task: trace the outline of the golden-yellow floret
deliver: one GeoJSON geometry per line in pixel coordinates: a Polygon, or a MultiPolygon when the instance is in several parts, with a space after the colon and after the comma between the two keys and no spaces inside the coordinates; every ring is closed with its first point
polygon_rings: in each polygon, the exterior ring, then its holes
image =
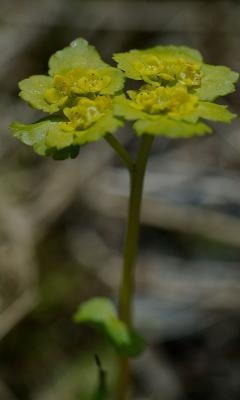
{"type": "Polygon", "coordinates": [[[198,102],[198,97],[189,93],[183,86],[167,87],[163,87],[161,86],[157,88],[146,85],[138,91],[127,91],[132,101],[132,106],[137,109],[146,112],[150,114],[166,114],[171,117],[180,117],[185,114],[192,112],[196,106],[198,102]]]}
{"type": "Polygon", "coordinates": [[[53,87],[47,90],[44,95],[45,100],[50,104],[56,104],[60,109],[78,96],[93,95],[98,94],[101,90],[105,89],[111,82],[111,78],[103,71],[99,71],[91,69],[85,70],[78,68],[76,68],[69,71],[63,75],[57,74],[53,77],[53,87]]]}
{"type": "Polygon", "coordinates": [[[72,107],[66,107],[63,111],[65,115],[69,121],[61,123],[61,128],[66,131],[81,130],[87,129],[93,124],[109,110],[112,102],[110,96],[96,96],[93,100],[86,97],[80,97],[76,105],[72,107]]]}
{"type": "Polygon", "coordinates": [[[140,61],[135,62],[134,66],[137,71],[142,75],[143,80],[151,84],[156,85],[160,83],[174,84],[178,83],[186,86],[195,88],[200,86],[201,82],[201,68],[199,64],[189,62],[181,58],[178,59],[174,58],[170,58],[162,60],[155,55],[149,55],[144,58],[140,61]]]}

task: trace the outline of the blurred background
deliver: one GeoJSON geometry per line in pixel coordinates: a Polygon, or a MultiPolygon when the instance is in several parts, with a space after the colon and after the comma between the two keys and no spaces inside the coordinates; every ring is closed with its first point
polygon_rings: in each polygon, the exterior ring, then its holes
{"type": "MultiPolygon", "coordinates": [[[[31,122],[42,116],[18,98],[18,81],[33,74],[46,73],[48,57],[80,35],[97,47],[106,61],[111,63],[111,53],[161,44],[187,45],[199,49],[208,63],[226,65],[240,71],[240,1],[162,1],[40,0],[1,0],[0,31],[0,125],[1,129],[0,156],[0,400],[91,400],[96,386],[97,375],[94,354],[98,354],[107,373],[110,387],[116,373],[115,353],[93,330],[73,325],[72,315],[81,302],[93,296],[105,295],[116,299],[117,295],[128,191],[128,178],[126,172],[104,140],[82,148],[78,159],[62,162],[40,157],[12,137],[8,127],[12,120],[31,122]]],[[[142,213],[142,228],[136,278],[136,324],[152,346],[134,365],[135,400],[236,400],[240,398],[240,181],[240,127],[238,119],[229,126],[214,125],[214,135],[186,140],[157,139],[149,162],[142,213]]],[[[136,140],[127,125],[117,136],[134,155],[136,140]]],[[[233,94],[223,101],[239,114],[239,94],[233,94]]]]}

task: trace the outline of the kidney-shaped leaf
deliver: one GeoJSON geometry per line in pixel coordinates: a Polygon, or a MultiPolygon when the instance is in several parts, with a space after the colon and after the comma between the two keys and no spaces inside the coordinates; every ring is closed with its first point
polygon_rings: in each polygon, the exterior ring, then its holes
{"type": "Polygon", "coordinates": [[[106,298],[95,298],[81,304],[74,317],[75,322],[82,324],[86,324],[95,327],[101,331],[119,353],[131,357],[137,357],[145,350],[145,341],[136,331],[127,327],[122,321],[117,318],[116,310],[112,302],[106,298]]]}

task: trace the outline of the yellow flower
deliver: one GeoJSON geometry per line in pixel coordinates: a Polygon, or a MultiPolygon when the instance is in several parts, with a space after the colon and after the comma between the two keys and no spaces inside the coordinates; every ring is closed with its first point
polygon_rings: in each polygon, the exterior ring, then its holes
{"type": "Polygon", "coordinates": [[[79,97],[83,96],[90,97],[94,95],[105,95],[114,96],[122,91],[124,84],[124,74],[116,68],[110,66],[103,61],[97,51],[83,39],[79,38],[64,49],[59,51],[52,56],[49,61],[49,75],[35,75],[23,80],[19,84],[20,90],[20,96],[33,107],[52,114],[62,110],[66,107],[72,107],[77,104],[79,97]]]}
{"type": "Polygon", "coordinates": [[[193,135],[200,135],[211,132],[211,128],[200,120],[205,119],[214,121],[229,122],[236,116],[224,106],[209,102],[200,100],[198,96],[189,92],[187,88],[181,85],[171,86],[161,86],[157,87],[150,85],[145,85],[136,91],[128,91],[128,98],[124,95],[117,96],[114,100],[114,114],[129,120],[137,121],[133,125],[138,136],[147,133],[153,135],[163,135],[171,137],[189,137],[193,135]]]}
{"type": "Polygon", "coordinates": [[[95,94],[100,92],[108,86],[111,82],[112,78],[105,73],[98,72],[97,70],[91,69],[92,70],[88,70],[83,73],[82,72],[78,70],[74,70],[69,73],[69,75],[73,77],[73,81],[71,87],[72,92],[76,93],[77,94],[87,94],[91,93],[95,94]]]}
{"type": "Polygon", "coordinates": [[[112,80],[108,75],[106,71],[99,71],[92,69],[88,70],[84,70],[79,68],[76,68],[69,71],[63,75],[57,73],[53,78],[53,87],[46,90],[44,95],[45,100],[50,104],[54,104],[61,108],[66,104],[70,105],[76,100],[78,96],[97,94],[108,87],[112,80]]]}
{"type": "Polygon", "coordinates": [[[201,75],[200,64],[191,62],[187,62],[182,58],[170,58],[162,59],[154,55],[145,55],[141,60],[134,62],[134,68],[138,71],[141,76],[143,80],[153,85],[165,84],[166,83],[172,85],[177,83],[190,88],[192,87],[195,88],[200,86],[201,82],[201,75]]]}
{"type": "Polygon", "coordinates": [[[114,60],[118,63],[118,67],[125,72],[126,77],[136,80],[142,80],[149,84],[156,86],[171,86],[180,84],[187,88],[190,92],[196,94],[200,100],[207,101],[212,101],[219,97],[232,92],[236,89],[234,85],[240,75],[227,67],[211,65],[204,63],[202,56],[198,51],[184,46],[157,46],[143,50],[133,50],[123,53],[118,53],[113,56],[114,60]]]}
{"type": "Polygon", "coordinates": [[[75,106],[71,107],[66,107],[63,111],[65,115],[69,121],[67,122],[62,122],[60,125],[61,129],[66,131],[79,130],[83,130],[89,128],[93,124],[100,118],[110,109],[112,102],[110,96],[98,96],[94,99],[90,99],[85,97],[80,98],[75,106]]]}
{"type": "Polygon", "coordinates": [[[134,108],[150,114],[163,114],[176,119],[181,118],[184,114],[188,114],[192,112],[196,106],[198,102],[197,96],[189,94],[187,90],[183,86],[167,87],[157,87],[157,88],[147,85],[138,91],[128,91],[129,96],[131,99],[131,104],[134,108]]]}

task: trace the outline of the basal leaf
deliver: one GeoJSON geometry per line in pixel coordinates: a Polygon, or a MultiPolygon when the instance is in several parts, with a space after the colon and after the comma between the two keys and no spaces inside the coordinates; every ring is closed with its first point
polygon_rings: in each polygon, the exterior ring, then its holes
{"type": "Polygon", "coordinates": [[[106,298],[94,298],[82,304],[79,308],[74,318],[75,322],[82,324],[86,324],[94,327],[101,331],[104,335],[119,353],[131,357],[136,357],[144,351],[145,347],[145,342],[141,336],[135,331],[130,329],[121,321],[117,318],[117,314],[115,308],[110,300],[106,298]]]}

